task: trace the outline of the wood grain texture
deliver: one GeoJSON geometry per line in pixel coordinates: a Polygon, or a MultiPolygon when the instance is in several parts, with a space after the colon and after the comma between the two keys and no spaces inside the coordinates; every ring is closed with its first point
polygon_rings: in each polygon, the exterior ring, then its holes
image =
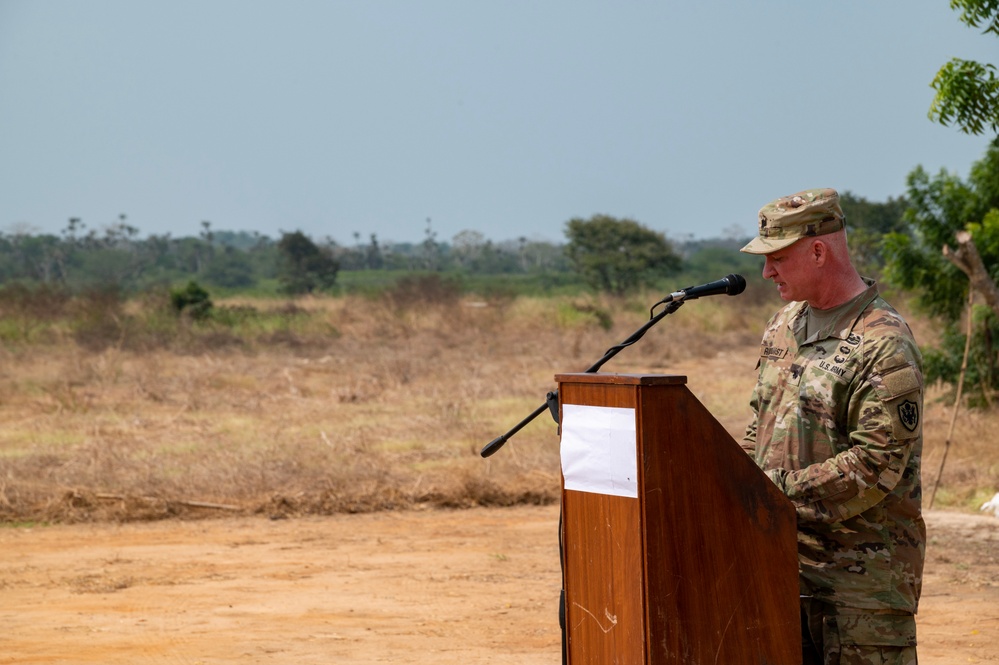
{"type": "Polygon", "coordinates": [[[568,650],[570,664],[665,664],[790,665],[800,663],[795,509],[685,386],[685,377],[587,374],[558,376],[561,403],[634,408],[636,415],[639,498],[633,499],[575,491],[563,491],[563,560],[565,575],[568,650]]]}

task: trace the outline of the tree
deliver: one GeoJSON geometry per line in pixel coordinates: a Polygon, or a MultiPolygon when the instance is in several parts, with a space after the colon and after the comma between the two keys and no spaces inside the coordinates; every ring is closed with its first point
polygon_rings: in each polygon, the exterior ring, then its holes
{"type": "Polygon", "coordinates": [[[672,246],[661,233],[653,231],[630,219],[619,219],[606,215],[595,215],[588,219],[574,218],[566,223],[566,234],[568,241],[565,251],[575,270],[594,288],[619,295],[640,285],[653,284],[656,280],[679,271],[681,264],[681,259],[672,246]]]}
{"type": "Polygon", "coordinates": [[[481,256],[483,246],[486,240],[484,234],[478,231],[465,229],[461,231],[453,237],[451,244],[452,246],[452,253],[459,267],[467,269],[481,256]]]}
{"type": "MultiPolygon", "coordinates": [[[[916,230],[915,243],[898,233],[885,238],[891,272],[900,283],[913,285],[920,289],[923,305],[953,321],[960,313],[960,304],[952,301],[956,291],[970,288],[983,296],[995,317],[999,317],[999,272],[996,261],[999,256],[999,140],[998,136],[992,143],[984,159],[973,167],[967,186],[958,179],[943,172],[932,182],[920,167],[909,176],[909,190],[920,195],[907,215],[916,230]],[[969,279],[969,288],[959,279],[943,279],[939,277],[960,278],[961,272],[969,279]],[[941,253],[929,256],[929,248],[934,248],[941,253]]],[[[999,83],[994,65],[954,58],[940,69],[931,85],[937,92],[929,112],[929,118],[946,126],[954,122],[967,134],[983,134],[988,126],[994,132],[999,132],[999,83]]],[[[950,6],[961,11],[960,20],[972,28],[984,27],[983,33],[999,36],[999,0],[951,0],[950,6]]]]}
{"type": "Polygon", "coordinates": [[[278,247],[280,258],[279,279],[285,292],[291,294],[311,293],[318,289],[327,289],[333,286],[339,269],[339,265],[329,248],[321,248],[299,230],[292,233],[283,232],[278,247]]]}
{"type": "Polygon", "coordinates": [[[987,398],[990,390],[999,387],[999,359],[993,349],[995,339],[999,339],[999,298],[994,294],[999,277],[999,139],[992,142],[983,159],[972,166],[967,182],[943,170],[933,178],[919,166],[909,174],[907,181],[909,207],[904,215],[909,231],[889,234],[884,238],[883,251],[886,260],[885,275],[889,282],[916,292],[916,304],[927,313],[943,319],[947,326],[941,348],[927,353],[927,378],[955,381],[959,372],[963,334],[958,328],[970,288],[980,293],[990,306],[974,315],[979,324],[972,343],[977,364],[970,368],[969,382],[978,384],[981,394],[987,398]]]}
{"type": "Polygon", "coordinates": [[[441,253],[441,249],[436,240],[437,233],[432,229],[432,221],[430,217],[426,218],[425,238],[422,244],[422,249],[424,266],[427,270],[436,271],[441,269],[440,257],[441,253]]]}
{"type": "Polygon", "coordinates": [[[969,276],[954,259],[954,247],[967,246],[967,241],[973,242],[984,266],[990,266],[988,275],[994,285],[999,278],[999,139],[990,145],[984,158],[972,166],[967,183],[944,170],[932,178],[921,166],[914,169],[907,178],[909,207],[904,216],[910,229],[908,233],[891,233],[884,238],[883,250],[887,260],[885,273],[891,282],[917,291],[919,303],[926,311],[952,321],[960,318],[969,285],[969,276]]]}
{"type": "Polygon", "coordinates": [[[370,233],[370,243],[367,249],[366,256],[366,268],[373,270],[378,270],[382,268],[384,264],[384,259],[382,250],[375,233],[370,233]]]}
{"type": "MultiPolygon", "coordinates": [[[[999,80],[996,76],[996,66],[958,58],[954,58],[939,70],[931,84],[936,93],[928,114],[931,119],[944,125],[956,123],[962,132],[976,135],[984,133],[989,126],[993,132],[999,132],[999,80]]],[[[951,0],[951,7],[961,10],[960,20],[969,26],[975,28],[985,25],[984,32],[999,36],[999,0],[951,0]]]]}
{"type": "Polygon", "coordinates": [[[890,197],[886,203],[873,202],[848,192],[843,192],[840,201],[846,218],[850,255],[856,266],[863,274],[873,277],[879,276],[883,265],[883,258],[881,252],[881,240],[888,233],[905,231],[904,213],[908,206],[905,197],[894,198],[890,197]]]}
{"type": "Polygon", "coordinates": [[[255,278],[251,258],[248,253],[226,246],[219,253],[215,253],[213,259],[205,271],[205,277],[211,284],[227,288],[244,288],[255,284],[255,278]]]}

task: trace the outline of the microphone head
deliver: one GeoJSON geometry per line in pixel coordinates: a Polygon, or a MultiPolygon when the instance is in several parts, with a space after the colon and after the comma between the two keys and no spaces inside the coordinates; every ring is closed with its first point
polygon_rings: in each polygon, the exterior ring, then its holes
{"type": "Polygon", "coordinates": [[[733,296],[741,294],[746,289],[746,281],[744,277],[738,274],[729,274],[723,279],[730,285],[726,291],[727,295],[733,296]]]}

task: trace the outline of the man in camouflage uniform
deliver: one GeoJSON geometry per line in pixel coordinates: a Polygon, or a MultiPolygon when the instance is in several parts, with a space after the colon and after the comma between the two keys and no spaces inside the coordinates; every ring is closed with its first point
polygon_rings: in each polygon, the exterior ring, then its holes
{"type": "Polygon", "coordinates": [[[879,296],[875,283],[858,275],[848,256],[844,218],[835,189],[815,189],[778,199],[759,210],[759,235],[741,251],[765,256],[763,278],[772,279],[787,305],[769,321],[762,339],[758,382],[750,403],[756,415],[741,445],[797,508],[803,655],[805,665],[916,664],[915,616],[920,591],[925,545],[925,528],[921,515],[920,461],[923,390],[920,352],[904,319],[879,296]]]}

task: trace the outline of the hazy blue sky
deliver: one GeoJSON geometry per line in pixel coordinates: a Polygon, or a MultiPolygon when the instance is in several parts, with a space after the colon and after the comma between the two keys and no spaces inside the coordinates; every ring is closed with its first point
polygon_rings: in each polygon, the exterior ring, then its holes
{"type": "Polygon", "coordinates": [[[420,241],[429,217],[440,241],[468,228],[497,241],[526,237],[562,242],[565,221],[600,213],[633,218],[674,238],[753,232],[758,208],[772,198],[810,187],[830,186],[878,201],[904,194],[905,175],[917,165],[964,175],[984,153],[988,138],[970,137],[927,120],[932,76],[954,55],[999,64],[999,40],[963,25],[946,0],[619,2],[548,0],[273,1],[231,0],[0,0],[0,231],[60,231],[71,216],[98,230],[124,214],[142,233],[198,234],[203,219],[217,229],[258,231],[276,238],[282,229],[352,244],[354,231],[386,241],[420,241]]]}

